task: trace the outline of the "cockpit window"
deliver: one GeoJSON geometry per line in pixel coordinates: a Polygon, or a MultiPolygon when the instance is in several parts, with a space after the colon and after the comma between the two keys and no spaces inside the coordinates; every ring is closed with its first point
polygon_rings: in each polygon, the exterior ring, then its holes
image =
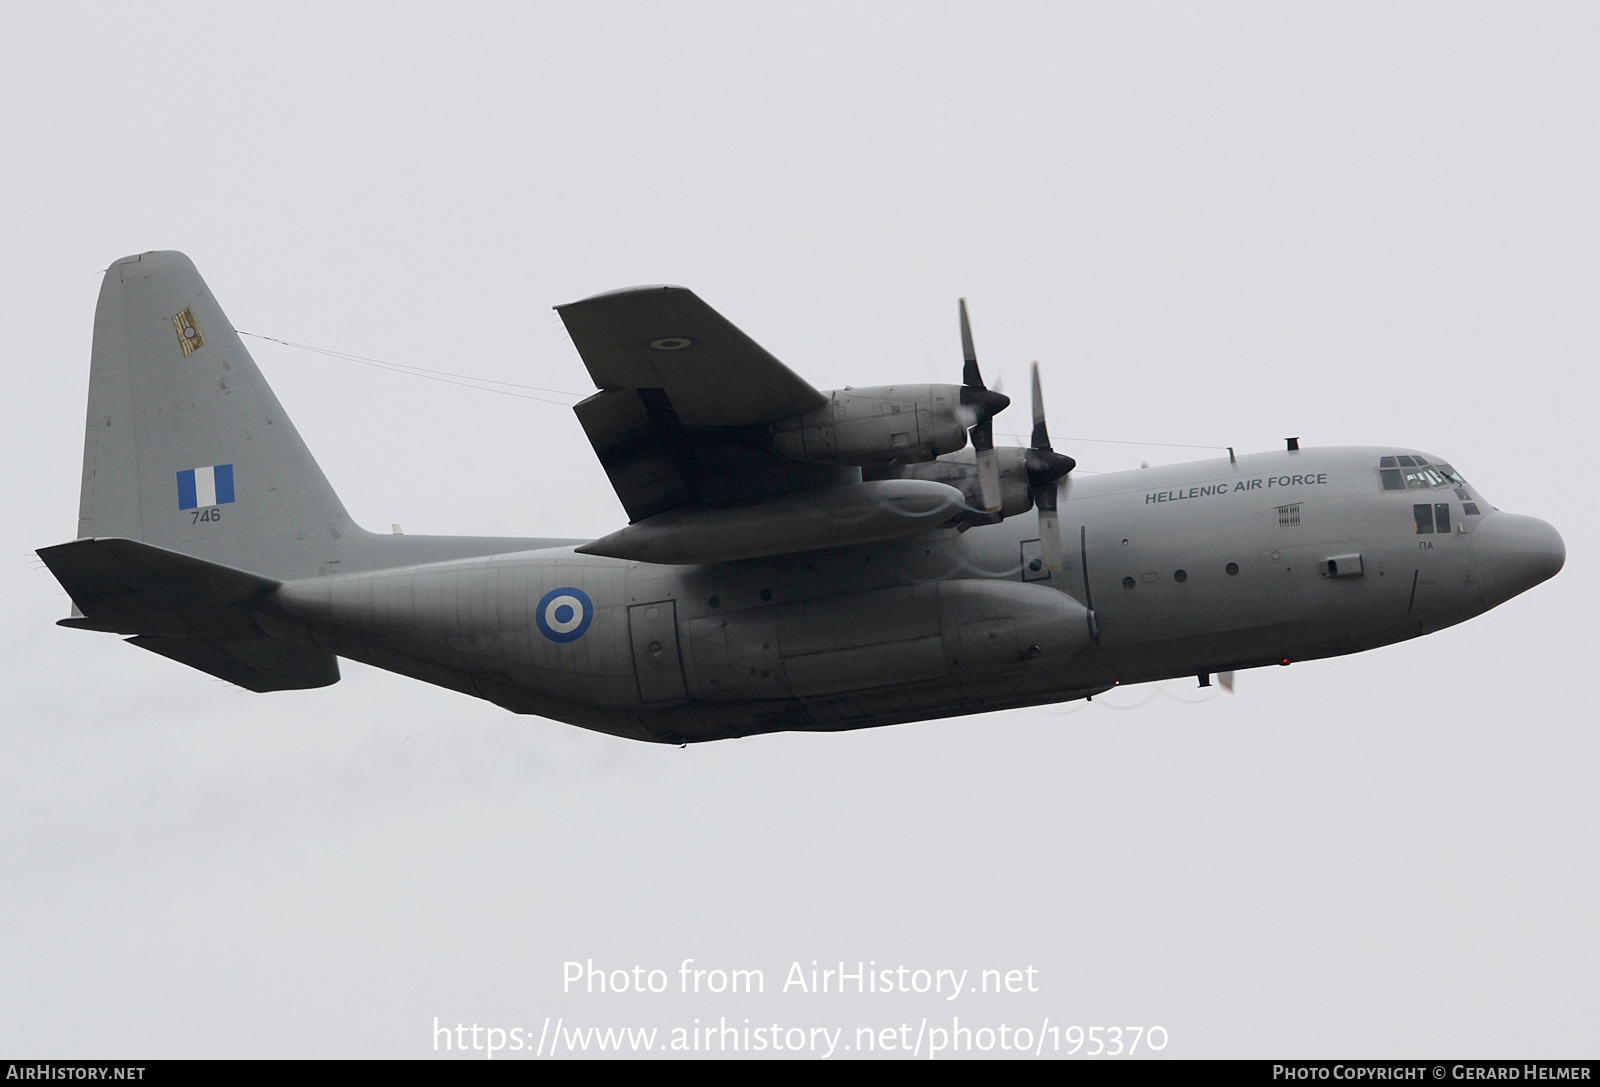
{"type": "Polygon", "coordinates": [[[1466,484],[1460,475],[1447,463],[1431,464],[1423,457],[1406,455],[1380,457],[1379,474],[1383,489],[1391,491],[1431,489],[1447,487],[1465,488],[1466,484]]]}
{"type": "MultiPolygon", "coordinates": [[[[1460,503],[1459,510],[1463,519],[1482,516],[1479,506],[1464,479],[1447,463],[1430,464],[1423,456],[1397,455],[1380,457],[1378,471],[1384,491],[1428,490],[1433,491],[1447,487],[1460,503]]],[[[1451,502],[1416,503],[1412,509],[1417,534],[1450,534],[1452,521],[1451,502]]],[[[1470,531],[1465,526],[1471,522],[1462,521],[1462,532],[1470,531]]]]}
{"type": "Polygon", "coordinates": [[[1435,469],[1431,467],[1417,468],[1403,470],[1404,478],[1408,489],[1420,489],[1447,486],[1450,481],[1435,469]]]}

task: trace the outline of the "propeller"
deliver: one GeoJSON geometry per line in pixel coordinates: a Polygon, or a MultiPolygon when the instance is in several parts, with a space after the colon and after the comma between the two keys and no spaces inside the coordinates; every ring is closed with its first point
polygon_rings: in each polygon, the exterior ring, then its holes
{"type": "Polygon", "coordinates": [[[1063,549],[1058,514],[1059,482],[1067,477],[1076,465],[1075,459],[1052,450],[1046,425],[1038,362],[1032,363],[1032,403],[1033,429],[1025,463],[1031,494],[1038,510],[1042,558],[1047,569],[1059,572],[1063,567],[1063,549]]]}
{"type": "Polygon", "coordinates": [[[986,511],[998,512],[1002,506],[998,453],[994,449],[992,423],[993,416],[1011,404],[1009,397],[984,385],[977,361],[966,304],[964,298],[959,300],[960,327],[964,360],[963,381],[959,400],[971,420],[969,434],[976,456],[981,500],[986,511]]]}

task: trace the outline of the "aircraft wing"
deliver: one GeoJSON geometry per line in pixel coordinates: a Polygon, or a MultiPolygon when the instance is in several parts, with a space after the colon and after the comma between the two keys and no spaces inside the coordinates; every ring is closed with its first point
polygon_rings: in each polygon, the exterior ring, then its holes
{"type": "Polygon", "coordinates": [[[662,390],[683,426],[744,426],[769,423],[813,410],[826,402],[826,398],[685,287],[647,286],[608,292],[556,308],[597,387],[603,390],[626,388],[662,390]]]}
{"type": "Polygon", "coordinates": [[[767,424],[805,413],[826,404],[828,399],[686,288],[671,286],[626,288],[556,307],[599,392],[574,408],[632,521],[687,505],[760,499],[837,481],[837,467],[792,462],[770,452],[767,424]]]}

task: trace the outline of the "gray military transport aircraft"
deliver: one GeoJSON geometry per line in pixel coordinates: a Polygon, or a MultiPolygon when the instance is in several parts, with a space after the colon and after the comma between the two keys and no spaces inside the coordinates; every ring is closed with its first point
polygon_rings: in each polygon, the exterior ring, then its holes
{"type": "Polygon", "coordinates": [[[125,635],[131,643],[259,693],[334,684],[340,655],[488,700],[503,707],[633,739],[679,743],[786,730],[843,730],[1086,698],[1115,686],[1342,655],[1412,638],[1476,616],[1557,573],[1565,561],[1564,541],[1549,523],[1494,508],[1446,462],[1409,448],[1298,448],[1080,478],[1048,441],[1035,366],[1031,446],[995,447],[991,419],[1010,402],[982,382],[963,305],[964,382],[817,391],[684,287],[633,287],[556,307],[599,391],[574,408],[631,521],[601,540],[409,536],[367,532],[352,521],[192,263],[175,251],[119,259],[106,272],[95,317],[78,539],[39,551],[75,605],[61,625],[125,635]]]}

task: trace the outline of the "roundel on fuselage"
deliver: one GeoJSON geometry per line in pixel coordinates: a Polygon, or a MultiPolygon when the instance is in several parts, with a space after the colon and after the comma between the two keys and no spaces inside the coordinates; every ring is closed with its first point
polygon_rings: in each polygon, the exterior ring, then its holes
{"type": "Polygon", "coordinates": [[[537,606],[535,617],[538,628],[545,637],[559,643],[571,642],[582,636],[589,626],[593,617],[593,606],[589,597],[582,590],[571,587],[562,587],[550,591],[543,596],[537,606]]]}

